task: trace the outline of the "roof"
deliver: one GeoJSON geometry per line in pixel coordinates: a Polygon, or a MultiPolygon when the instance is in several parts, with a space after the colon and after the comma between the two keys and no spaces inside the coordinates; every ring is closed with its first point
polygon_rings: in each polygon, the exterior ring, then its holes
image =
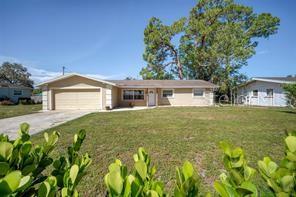
{"type": "Polygon", "coordinates": [[[79,76],[85,78],[96,81],[115,86],[127,88],[157,88],[155,87],[169,88],[218,88],[218,86],[210,82],[209,82],[202,80],[103,80],[82,75],[76,73],[72,73],[72,74],[63,75],[50,80],[44,82],[37,85],[37,87],[43,86],[51,83],[71,77],[75,76],[79,76]]]}
{"type": "Polygon", "coordinates": [[[131,88],[154,88],[158,87],[167,88],[218,88],[218,86],[210,82],[209,82],[202,80],[107,80],[110,82],[114,83],[118,86],[120,87],[131,88]]]}
{"type": "Polygon", "coordinates": [[[62,75],[58,77],[52,79],[41,83],[35,86],[39,87],[61,80],[75,76],[77,76],[85,78],[99,82],[111,85],[117,85],[111,82],[95,78],[83,75],[76,73],[72,73],[70,74],[62,75]]]}
{"type": "Polygon", "coordinates": [[[0,83],[0,88],[10,88],[25,89],[33,89],[33,88],[20,85],[20,86],[12,84],[6,83],[0,83]]]}
{"type": "Polygon", "coordinates": [[[251,79],[255,80],[259,80],[272,81],[270,82],[276,81],[285,83],[286,82],[296,82],[296,77],[255,77],[251,79]]]}
{"type": "Polygon", "coordinates": [[[241,85],[242,86],[249,84],[255,81],[259,81],[275,83],[285,84],[290,83],[296,83],[296,77],[254,77],[252,78],[251,79],[251,80],[241,85]]]}

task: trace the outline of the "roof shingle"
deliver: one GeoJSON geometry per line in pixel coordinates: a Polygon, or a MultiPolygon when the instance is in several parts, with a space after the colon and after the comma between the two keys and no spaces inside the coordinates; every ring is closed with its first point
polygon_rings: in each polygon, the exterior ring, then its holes
{"type": "Polygon", "coordinates": [[[279,81],[290,82],[296,82],[296,77],[255,77],[253,78],[260,79],[275,80],[279,81]]]}
{"type": "Polygon", "coordinates": [[[218,86],[210,82],[209,82],[202,80],[106,80],[113,83],[114,83],[120,87],[130,87],[155,88],[194,88],[192,87],[201,88],[218,88],[218,86]]]}

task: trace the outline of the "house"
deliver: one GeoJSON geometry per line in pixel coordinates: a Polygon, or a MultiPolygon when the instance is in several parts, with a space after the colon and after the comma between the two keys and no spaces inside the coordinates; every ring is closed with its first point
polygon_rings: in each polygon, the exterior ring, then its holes
{"type": "Polygon", "coordinates": [[[4,100],[8,99],[13,102],[16,103],[20,100],[18,99],[30,99],[31,95],[32,95],[32,91],[33,89],[29,87],[19,86],[17,86],[9,84],[5,84],[1,83],[0,86],[0,100],[4,100]]]}
{"type": "Polygon", "coordinates": [[[287,106],[288,102],[285,93],[283,89],[283,85],[285,84],[292,83],[296,83],[296,77],[255,77],[246,83],[241,85],[238,90],[238,100],[241,100],[244,104],[248,105],[265,106],[287,106]]]}
{"type": "Polygon", "coordinates": [[[43,110],[76,109],[111,109],[117,107],[140,106],[206,106],[213,105],[214,101],[214,90],[217,86],[209,82],[201,80],[102,80],[78,74],[67,74],[45,82],[38,85],[38,87],[42,89],[43,110]]]}

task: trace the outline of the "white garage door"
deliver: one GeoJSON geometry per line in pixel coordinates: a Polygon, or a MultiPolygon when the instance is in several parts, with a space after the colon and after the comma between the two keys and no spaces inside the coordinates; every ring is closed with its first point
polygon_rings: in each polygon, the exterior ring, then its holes
{"type": "Polygon", "coordinates": [[[99,89],[95,89],[97,90],[55,90],[54,97],[54,103],[55,109],[101,109],[101,93],[99,89]]]}

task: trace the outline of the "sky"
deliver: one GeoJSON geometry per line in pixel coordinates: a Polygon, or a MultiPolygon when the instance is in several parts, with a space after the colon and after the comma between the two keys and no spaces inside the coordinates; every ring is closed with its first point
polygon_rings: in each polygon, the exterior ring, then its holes
{"type": "MultiPolygon", "coordinates": [[[[181,17],[188,16],[190,10],[197,2],[192,0],[75,0],[0,0],[0,63],[7,61],[21,63],[27,67],[36,83],[46,80],[61,74],[62,66],[66,66],[66,72],[74,72],[104,79],[123,79],[128,76],[140,78],[139,72],[145,63],[142,57],[144,49],[143,32],[150,18],[154,16],[159,18],[166,24],[170,24],[181,17]]],[[[281,23],[278,33],[267,39],[259,39],[259,45],[256,49],[256,54],[248,61],[248,65],[240,71],[250,77],[267,76],[285,76],[291,74],[296,74],[296,0],[238,0],[241,4],[252,6],[257,13],[269,12],[281,19],[281,23]]]]}

